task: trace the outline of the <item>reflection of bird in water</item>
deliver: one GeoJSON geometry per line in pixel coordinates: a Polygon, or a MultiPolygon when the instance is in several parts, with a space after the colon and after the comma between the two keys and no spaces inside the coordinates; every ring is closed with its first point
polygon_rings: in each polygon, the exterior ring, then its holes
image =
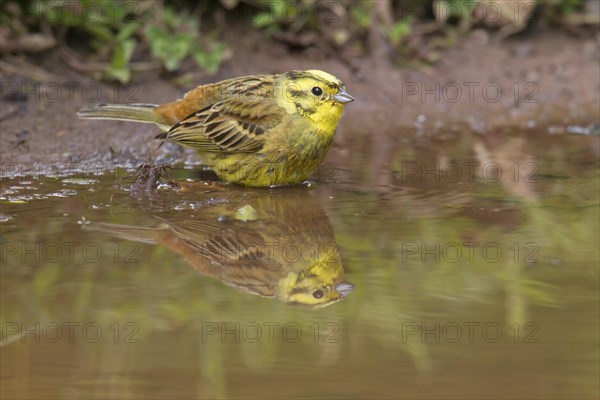
{"type": "Polygon", "coordinates": [[[339,301],[353,289],[354,285],[343,280],[344,274],[337,248],[334,232],[328,217],[315,199],[302,187],[268,191],[246,192],[239,189],[223,192],[232,194],[226,203],[210,206],[200,211],[195,210],[195,218],[183,211],[167,218],[157,217],[162,223],[152,228],[102,223],[89,224],[87,228],[106,232],[127,240],[161,244],[184,256],[193,267],[202,274],[214,277],[226,284],[244,292],[267,297],[274,297],[286,303],[320,307],[339,301]]]}

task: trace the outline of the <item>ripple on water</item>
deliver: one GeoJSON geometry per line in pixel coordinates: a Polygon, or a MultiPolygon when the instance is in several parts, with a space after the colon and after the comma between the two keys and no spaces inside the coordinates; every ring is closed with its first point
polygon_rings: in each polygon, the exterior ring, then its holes
{"type": "Polygon", "coordinates": [[[96,179],[76,178],[67,178],[62,180],[63,183],[73,184],[80,185],[90,185],[98,182],[98,180],[96,179]]]}
{"type": "Polygon", "coordinates": [[[51,197],[67,197],[76,195],[78,192],[77,190],[71,189],[62,189],[55,192],[51,193],[46,196],[51,197]]]}

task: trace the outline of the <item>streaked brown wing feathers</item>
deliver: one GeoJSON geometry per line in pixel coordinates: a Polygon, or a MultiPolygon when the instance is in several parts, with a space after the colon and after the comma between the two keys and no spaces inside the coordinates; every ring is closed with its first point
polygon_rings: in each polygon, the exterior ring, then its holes
{"type": "Polygon", "coordinates": [[[221,102],[213,106],[194,113],[175,125],[167,132],[156,137],[178,143],[184,146],[194,148],[200,151],[213,152],[252,152],[260,150],[263,145],[262,139],[239,120],[223,114],[221,102]]]}
{"type": "Polygon", "coordinates": [[[169,140],[200,151],[213,152],[229,152],[234,153],[259,151],[263,147],[264,141],[263,134],[268,134],[268,130],[280,122],[285,112],[282,107],[275,103],[268,88],[272,88],[273,82],[255,79],[248,82],[237,82],[224,89],[223,100],[205,107],[191,114],[176,124],[167,132],[158,136],[158,138],[169,140]]]}
{"type": "Polygon", "coordinates": [[[260,233],[252,229],[245,230],[209,223],[190,220],[176,223],[165,222],[169,224],[173,232],[199,257],[212,269],[214,275],[227,284],[245,292],[271,297],[275,295],[275,288],[278,282],[286,273],[281,264],[263,251],[266,247],[266,243],[260,233]]]}

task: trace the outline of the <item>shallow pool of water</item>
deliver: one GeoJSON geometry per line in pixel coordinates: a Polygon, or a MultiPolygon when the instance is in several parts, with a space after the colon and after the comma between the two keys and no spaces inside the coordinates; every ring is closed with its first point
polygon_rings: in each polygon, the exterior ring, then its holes
{"type": "Polygon", "coordinates": [[[480,398],[594,398],[599,392],[599,265],[600,255],[598,138],[508,132],[487,139],[461,134],[451,141],[377,144],[358,137],[347,147],[334,149],[311,183],[293,188],[249,189],[201,183],[192,169],[174,168],[169,175],[181,188],[175,190],[166,178],[156,191],[132,190],[128,172],[119,169],[94,174],[83,168],[50,168],[54,173],[12,176],[13,165],[2,180],[0,222],[1,266],[1,398],[480,398]],[[281,293],[281,281],[320,262],[329,267],[327,278],[337,284],[348,281],[342,295],[316,308],[313,293],[320,283],[308,288],[309,299],[291,301],[290,292],[281,293]]]}

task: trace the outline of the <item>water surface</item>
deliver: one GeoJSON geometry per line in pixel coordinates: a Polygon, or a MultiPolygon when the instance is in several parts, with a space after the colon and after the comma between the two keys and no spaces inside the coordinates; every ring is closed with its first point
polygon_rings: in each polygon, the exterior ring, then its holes
{"type": "MultiPolygon", "coordinates": [[[[128,172],[120,169],[95,174],[76,172],[3,177],[1,196],[1,398],[10,398],[432,398],[595,398],[599,391],[599,139],[539,132],[501,132],[487,138],[465,134],[443,141],[381,142],[361,136],[346,138],[347,146],[335,147],[311,184],[293,188],[247,189],[200,183],[194,170],[179,166],[169,173],[182,189],[163,184],[156,192],[132,191],[128,172]],[[335,276],[356,286],[340,300],[319,308],[288,304],[283,299],[256,296],[249,282],[216,274],[201,257],[207,225],[237,235],[236,243],[261,244],[234,254],[249,268],[267,268],[250,257],[260,250],[263,260],[277,263],[285,272],[298,271],[325,254],[336,254],[343,268],[335,276]],[[115,225],[152,229],[128,231],[107,229],[115,225]],[[236,211],[249,203],[254,211],[247,215],[236,211]]],[[[231,250],[231,244],[222,243],[220,249],[231,250]]]]}

